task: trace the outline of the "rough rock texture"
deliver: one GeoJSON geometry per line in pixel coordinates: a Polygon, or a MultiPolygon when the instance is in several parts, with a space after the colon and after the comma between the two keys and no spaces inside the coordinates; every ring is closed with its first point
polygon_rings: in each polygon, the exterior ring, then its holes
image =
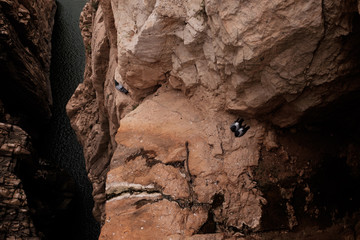
{"type": "MultiPolygon", "coordinates": [[[[109,43],[105,35],[104,22],[102,18],[101,23],[102,28],[98,27],[97,37],[92,38],[93,26],[91,25],[94,17],[92,14],[94,9],[90,2],[85,5],[80,17],[80,26],[85,45],[87,58],[84,76],[85,80],[76,90],[72,98],[67,105],[67,112],[71,122],[72,126],[77,134],[80,142],[84,149],[84,155],[89,178],[93,185],[93,194],[95,203],[94,210],[94,216],[99,222],[102,214],[104,205],[105,197],[104,193],[107,168],[113,151],[113,147],[110,142],[108,114],[107,115],[103,104],[104,100],[104,88],[103,83],[108,65],[107,60],[109,56],[109,43]],[[99,48],[97,52],[92,51],[95,40],[99,48]],[[99,62],[95,69],[94,62],[99,62]],[[98,86],[96,91],[94,86],[98,86]]],[[[115,132],[119,124],[112,130],[115,132]]]]}
{"type": "Polygon", "coordinates": [[[0,100],[0,163],[1,167],[0,186],[0,233],[1,239],[62,239],[67,238],[79,230],[74,227],[79,219],[74,216],[74,212],[76,212],[76,195],[77,191],[75,181],[70,177],[68,173],[52,162],[38,156],[38,152],[33,146],[37,144],[30,135],[13,123],[18,123],[18,118],[12,118],[10,114],[6,113],[0,100]]]}
{"type": "Polygon", "coordinates": [[[68,174],[53,163],[39,157],[39,149],[35,149],[39,144],[39,135],[49,121],[52,101],[49,78],[51,53],[51,37],[54,21],[56,5],[54,0],[38,0],[34,1],[22,0],[0,0],[0,73],[1,77],[0,86],[0,172],[0,239],[67,239],[71,231],[75,232],[73,223],[78,219],[72,218],[75,206],[74,202],[76,187],[75,183],[68,174]]]}
{"type": "Polygon", "coordinates": [[[113,1],[114,16],[118,37],[118,69],[125,82],[133,89],[147,89],[155,86],[170,75],[169,81],[174,88],[182,89],[184,93],[203,91],[221,95],[226,101],[217,101],[216,107],[224,107],[229,111],[256,117],[271,113],[273,123],[283,127],[294,123],[307,109],[324,104],[358,87],[358,81],[349,78],[344,81],[344,77],[358,73],[358,53],[353,49],[358,17],[355,0],[336,3],[332,1],[312,1],[305,3],[290,1],[247,2],[231,1],[195,1],[149,1],[147,5],[137,1],[113,1]]]}
{"type": "Polygon", "coordinates": [[[42,124],[51,117],[50,108],[52,101],[49,79],[50,69],[51,43],[51,37],[56,7],[55,1],[49,0],[28,1],[24,0],[0,0],[0,73],[1,77],[0,90],[0,153],[1,173],[0,183],[1,187],[0,202],[1,207],[0,214],[0,239],[40,239],[34,226],[32,217],[29,213],[34,209],[29,209],[27,196],[24,191],[24,183],[19,177],[19,166],[25,162],[33,161],[31,142],[28,134],[18,126],[12,124],[19,124],[27,129],[37,131],[33,128],[42,124]]]}
{"type": "Polygon", "coordinates": [[[23,123],[32,126],[36,124],[40,125],[51,116],[50,107],[52,100],[49,78],[50,70],[51,42],[51,37],[54,20],[56,5],[54,0],[38,0],[34,1],[22,0],[0,0],[0,72],[2,80],[0,89],[1,98],[8,112],[15,116],[21,117],[23,123]]]}
{"type": "Polygon", "coordinates": [[[160,0],[138,1],[104,0],[99,2],[91,1],[85,6],[80,22],[87,54],[87,61],[83,83],[79,85],[67,107],[71,123],[83,146],[89,177],[93,183],[95,203],[94,214],[104,225],[99,239],[224,239],[231,238],[262,239],[301,238],[305,235],[325,238],[333,233],[345,238],[359,235],[358,203],[359,195],[355,193],[360,179],[358,160],[359,153],[356,135],[360,130],[356,123],[360,89],[359,74],[359,17],[357,1],[274,1],[160,0]],[[228,126],[241,115],[251,127],[243,138],[235,138],[228,126]],[[130,91],[127,95],[115,89],[114,78],[130,91]],[[338,177],[341,181],[328,181],[327,174],[338,177]],[[315,126],[314,121],[318,117],[325,123],[315,126]]]}
{"type": "Polygon", "coordinates": [[[17,161],[30,157],[31,144],[29,146],[29,138],[28,134],[18,127],[13,125],[0,123],[0,169],[1,173],[0,182],[0,239],[39,239],[34,227],[32,218],[31,218],[26,196],[23,188],[22,181],[15,175],[15,168],[17,165],[17,161]]]}

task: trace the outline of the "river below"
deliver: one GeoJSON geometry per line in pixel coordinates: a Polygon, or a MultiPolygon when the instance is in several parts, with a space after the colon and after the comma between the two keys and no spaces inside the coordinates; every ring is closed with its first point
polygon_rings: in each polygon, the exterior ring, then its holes
{"type": "Polygon", "coordinates": [[[45,140],[43,144],[44,153],[44,157],[60,166],[74,179],[76,186],[76,206],[74,214],[77,226],[72,226],[72,230],[64,229],[67,233],[68,239],[76,239],[93,240],[98,239],[100,229],[99,225],[92,216],[93,199],[91,194],[92,190],[91,184],[88,179],[82,149],[71,126],[65,110],[66,105],[79,83],[83,82],[83,75],[85,63],[85,51],[79,27],[79,17],[83,7],[87,1],[84,0],[57,0],[57,9],[52,40],[52,54],[50,78],[53,97],[53,107],[52,111],[53,115],[49,126],[46,130],[45,140]]]}

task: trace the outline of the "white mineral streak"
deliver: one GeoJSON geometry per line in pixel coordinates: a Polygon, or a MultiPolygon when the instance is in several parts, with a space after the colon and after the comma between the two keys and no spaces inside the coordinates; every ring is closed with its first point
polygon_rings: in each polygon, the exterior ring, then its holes
{"type": "Polygon", "coordinates": [[[118,194],[131,189],[136,190],[152,190],[154,189],[154,185],[152,184],[151,184],[144,186],[140,184],[137,184],[125,182],[112,182],[106,185],[106,194],[118,194]]]}
{"type": "Polygon", "coordinates": [[[119,196],[112,198],[109,200],[107,201],[110,202],[118,201],[120,200],[132,198],[143,198],[141,199],[147,198],[145,199],[152,198],[161,198],[162,195],[159,193],[148,193],[145,192],[141,193],[137,193],[133,194],[127,193],[122,194],[119,196]]]}

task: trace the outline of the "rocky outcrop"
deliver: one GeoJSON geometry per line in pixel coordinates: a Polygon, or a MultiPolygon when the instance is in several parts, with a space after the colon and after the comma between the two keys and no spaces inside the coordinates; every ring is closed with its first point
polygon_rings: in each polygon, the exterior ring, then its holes
{"type": "Polygon", "coordinates": [[[34,226],[32,218],[31,218],[26,196],[23,187],[22,182],[16,175],[15,169],[17,165],[17,162],[30,157],[31,145],[29,145],[29,135],[19,127],[8,124],[0,123],[0,169],[1,173],[0,184],[0,220],[0,233],[1,239],[31,239],[39,239],[34,226]]]}
{"type": "Polygon", "coordinates": [[[352,116],[343,118],[357,134],[360,128],[349,119],[358,119],[358,115],[344,106],[359,101],[359,57],[357,45],[359,38],[359,15],[356,1],[312,1],[305,3],[294,1],[220,1],[204,0],[178,1],[174,0],[132,1],[90,1],[85,7],[80,22],[87,54],[84,82],[80,84],[67,106],[68,116],[83,146],[89,177],[93,183],[95,203],[94,214],[104,223],[100,239],[222,239],[251,235],[256,238],[280,236],[282,230],[306,229],[309,235],[317,236],[320,225],[333,231],[345,236],[358,234],[358,219],[355,213],[360,207],[348,201],[359,197],[349,189],[344,192],[333,183],[334,189],[348,197],[339,199],[327,194],[330,190],[326,186],[326,174],[338,168],[344,186],[349,183],[355,190],[360,178],[356,162],[358,141],[333,126],[345,125],[337,120],[343,114],[352,116]],[[241,115],[251,127],[243,138],[235,138],[228,126],[241,115]],[[114,87],[114,80],[121,83],[130,93],[125,95],[114,87]],[[345,227],[338,223],[347,213],[349,225],[345,227]],[[318,116],[324,123],[320,126],[313,125],[318,116]],[[334,198],[330,205],[324,202],[328,198],[334,198]]]}
{"type": "Polygon", "coordinates": [[[8,112],[22,119],[22,125],[26,125],[31,127],[38,126],[51,116],[50,108],[52,101],[49,78],[50,70],[51,42],[51,37],[56,7],[55,1],[51,0],[39,0],[35,1],[19,0],[14,1],[4,0],[0,0],[0,7],[0,72],[2,76],[2,81],[0,90],[1,98],[8,112]]]}
{"type": "Polygon", "coordinates": [[[44,159],[38,159],[31,138],[24,130],[15,125],[4,123],[0,123],[0,169],[1,173],[0,182],[0,233],[1,239],[51,239],[66,238],[71,231],[76,232],[72,229],[74,224],[78,219],[74,218],[70,218],[76,207],[75,201],[76,187],[74,180],[63,170],[54,164],[44,159]]]}
{"type": "Polygon", "coordinates": [[[170,236],[174,238],[193,235],[199,232],[204,223],[214,217],[225,226],[232,226],[240,229],[244,224],[252,228],[258,228],[261,216],[261,205],[267,203],[260,192],[255,188],[256,184],[251,177],[250,167],[257,165],[261,138],[265,130],[255,121],[249,122],[253,127],[246,137],[236,142],[232,133],[223,127],[230,125],[227,121],[231,116],[210,115],[193,106],[181,92],[172,90],[165,90],[165,92],[159,91],[152,97],[147,99],[133,111],[121,120],[119,130],[116,136],[116,140],[119,146],[112,157],[106,183],[106,194],[108,201],[106,205],[106,222],[103,228],[102,239],[107,239],[107,232],[114,232],[116,236],[122,236],[126,239],[133,239],[140,238],[144,234],[150,237],[157,228],[155,237],[160,239],[164,236],[170,236]],[[137,212],[144,221],[133,221],[133,212],[137,212]],[[113,229],[113,225],[122,219],[123,224],[113,229]],[[123,204],[134,208],[121,207],[121,215],[117,209],[123,204]],[[123,220],[124,216],[129,216],[128,221],[123,220]]]}
{"type": "Polygon", "coordinates": [[[51,37],[53,28],[56,5],[54,0],[38,0],[34,1],[20,0],[0,0],[0,73],[1,77],[0,90],[0,226],[0,239],[64,239],[69,237],[69,232],[75,232],[73,223],[79,220],[74,217],[76,190],[76,186],[74,180],[54,163],[39,157],[39,136],[46,127],[51,115],[52,99],[49,80],[51,52],[51,37]]]}
{"type": "Polygon", "coordinates": [[[232,1],[221,3],[217,1],[188,1],[183,4],[165,1],[153,1],[148,6],[136,1],[129,4],[123,2],[113,3],[114,14],[118,37],[119,73],[130,88],[136,90],[154,87],[169,76],[169,81],[172,86],[188,94],[195,91],[216,92],[226,99],[222,101],[212,101],[218,103],[215,107],[225,107],[227,111],[258,118],[269,113],[273,123],[282,127],[294,124],[307,109],[324,104],[358,87],[355,79],[343,80],[346,76],[356,74],[358,58],[353,49],[358,17],[355,1],[347,1],[341,4],[330,1],[312,1],[306,4],[280,1],[264,3],[243,3],[232,1]]]}

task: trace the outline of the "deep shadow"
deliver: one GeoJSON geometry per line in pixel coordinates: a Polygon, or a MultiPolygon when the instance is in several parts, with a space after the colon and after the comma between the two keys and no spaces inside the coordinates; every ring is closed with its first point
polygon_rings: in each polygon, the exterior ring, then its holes
{"type": "Polygon", "coordinates": [[[197,233],[198,234],[207,234],[216,233],[218,229],[218,225],[221,225],[222,223],[215,222],[214,218],[214,214],[213,210],[214,210],[219,207],[221,207],[224,201],[224,195],[221,193],[216,193],[212,198],[213,201],[208,212],[208,217],[206,221],[200,228],[197,233]]]}
{"type": "Polygon", "coordinates": [[[351,175],[351,168],[346,163],[346,159],[340,158],[328,158],[321,164],[315,174],[311,179],[309,183],[314,193],[314,205],[320,207],[320,213],[318,217],[321,227],[327,227],[331,225],[331,220],[341,218],[351,214],[360,209],[360,180],[359,175],[351,175]]]}
{"type": "MultiPolygon", "coordinates": [[[[360,91],[355,89],[354,91],[341,97],[324,107],[318,107],[306,112],[298,124],[287,129],[276,129],[280,148],[267,151],[264,146],[261,152],[261,158],[258,166],[254,168],[254,175],[259,187],[268,203],[263,206],[263,213],[261,221],[261,231],[266,232],[277,230],[291,230],[288,222],[291,217],[295,217],[297,222],[292,229],[293,232],[301,234],[306,229],[315,229],[326,231],[336,224],[340,225],[344,222],[352,222],[348,226],[352,228],[351,224],[359,221],[360,201],[360,124],[360,91]],[[289,213],[286,206],[288,202],[293,208],[294,213],[289,213]],[[282,191],[291,193],[287,200],[281,192],[282,191]]],[[[341,234],[339,231],[338,235],[334,234],[334,238],[338,238],[341,234]]]]}
{"type": "Polygon", "coordinates": [[[69,206],[71,210],[58,217],[65,222],[72,222],[72,227],[66,227],[52,226],[53,232],[49,233],[49,239],[74,239],[93,240],[98,239],[100,228],[99,224],[94,218],[92,214],[93,201],[92,194],[92,187],[87,175],[82,148],[77,139],[66,113],[66,105],[78,85],[83,79],[83,74],[85,63],[85,50],[79,28],[79,20],[80,12],[85,4],[86,0],[62,0],[57,2],[57,9],[53,34],[52,39],[52,56],[50,78],[53,97],[52,117],[49,124],[43,127],[41,139],[37,148],[41,150],[40,156],[56,164],[62,168],[64,172],[72,178],[74,182],[74,198],[69,206]]]}

